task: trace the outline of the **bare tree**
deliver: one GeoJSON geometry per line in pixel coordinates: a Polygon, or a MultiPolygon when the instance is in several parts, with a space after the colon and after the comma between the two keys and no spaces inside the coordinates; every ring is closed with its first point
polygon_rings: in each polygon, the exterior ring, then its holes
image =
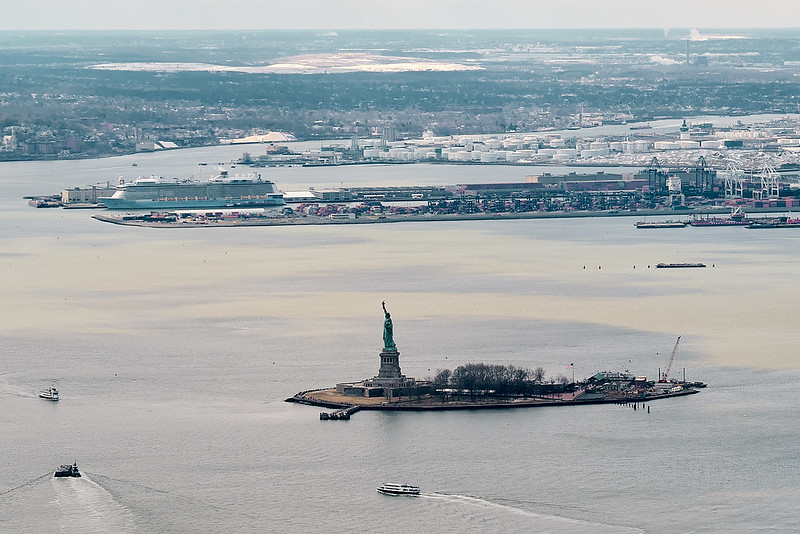
{"type": "Polygon", "coordinates": [[[530,378],[533,382],[538,383],[542,383],[545,377],[545,371],[541,366],[536,368],[533,372],[532,376],[530,378]]]}
{"type": "Polygon", "coordinates": [[[452,373],[450,369],[437,369],[433,382],[436,386],[443,387],[450,385],[450,380],[452,373]]]}

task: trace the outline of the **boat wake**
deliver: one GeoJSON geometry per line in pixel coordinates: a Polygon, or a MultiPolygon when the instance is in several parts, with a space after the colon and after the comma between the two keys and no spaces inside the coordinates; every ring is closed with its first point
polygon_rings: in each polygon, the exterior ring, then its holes
{"type": "Polygon", "coordinates": [[[42,475],[29,481],[7,490],[0,493],[0,497],[10,494],[19,490],[33,486],[47,479],[48,478],[52,477],[52,470],[42,475]]]}
{"type": "Polygon", "coordinates": [[[57,523],[61,532],[106,532],[133,533],[138,531],[134,519],[133,513],[114,499],[112,495],[98,484],[84,475],[80,478],[52,478],[55,497],[52,504],[56,506],[61,513],[57,523]]]}
{"type": "Polygon", "coordinates": [[[38,392],[34,390],[29,387],[20,386],[11,384],[4,384],[1,388],[0,393],[11,396],[29,398],[34,398],[38,396],[38,392]]]}
{"type": "Polygon", "coordinates": [[[429,493],[424,492],[419,495],[425,498],[436,499],[455,504],[463,504],[478,508],[503,512],[529,518],[535,521],[537,530],[567,532],[585,532],[590,530],[595,533],[612,532],[617,533],[621,532],[644,533],[643,529],[621,525],[614,525],[579,519],[553,514],[539,513],[473,496],[433,492],[429,493]]]}

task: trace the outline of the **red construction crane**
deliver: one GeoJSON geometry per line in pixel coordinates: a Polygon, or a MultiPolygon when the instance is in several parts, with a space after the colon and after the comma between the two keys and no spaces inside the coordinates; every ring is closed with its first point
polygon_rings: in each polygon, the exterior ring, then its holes
{"type": "Polygon", "coordinates": [[[681,336],[678,337],[669,360],[668,365],[659,382],[663,383],[667,382],[668,376],[672,365],[674,361],[679,342],[680,342],[681,336]]]}

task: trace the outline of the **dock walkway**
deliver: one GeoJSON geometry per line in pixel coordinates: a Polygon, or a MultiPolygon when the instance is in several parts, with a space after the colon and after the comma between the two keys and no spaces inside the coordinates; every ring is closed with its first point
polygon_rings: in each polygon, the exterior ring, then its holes
{"type": "Polygon", "coordinates": [[[354,405],[347,408],[340,409],[332,412],[320,412],[320,420],[349,420],[351,415],[359,411],[362,407],[358,405],[354,405]]]}

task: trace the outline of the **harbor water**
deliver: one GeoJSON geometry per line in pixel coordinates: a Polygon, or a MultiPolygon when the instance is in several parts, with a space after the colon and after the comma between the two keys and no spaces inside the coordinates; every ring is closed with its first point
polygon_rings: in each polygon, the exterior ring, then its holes
{"type": "MultiPolygon", "coordinates": [[[[240,157],[243,147],[218,147],[94,160],[0,163],[0,426],[0,448],[7,458],[0,467],[0,531],[7,532],[588,532],[800,532],[800,427],[797,415],[800,286],[796,285],[800,232],[790,229],[692,228],[637,231],[636,217],[406,223],[371,225],[159,229],[115,226],[91,219],[92,210],[33,209],[21,198],[140,175],[199,176],[240,157]],[[649,411],[611,404],[530,409],[444,412],[358,412],[348,421],[319,421],[319,409],[282,402],[298,391],[374,376],[378,371],[383,319],[381,300],[391,313],[403,373],[419,379],[471,361],[544,368],[548,378],[582,378],[607,369],[655,378],[667,365],[677,336],[682,336],[670,375],[709,383],[700,394],[651,402],[649,411]],[[421,497],[390,497],[374,491],[383,482],[410,483],[423,489],[421,497]],[[76,461],[83,478],[52,479],[56,466],[76,461]],[[658,263],[703,262],[705,269],[655,269],[658,263]],[[38,398],[38,391],[54,385],[62,396],[57,403],[38,398]]],[[[345,185],[412,185],[520,181],[540,168],[425,165],[261,169],[284,190],[345,185]]]]}

